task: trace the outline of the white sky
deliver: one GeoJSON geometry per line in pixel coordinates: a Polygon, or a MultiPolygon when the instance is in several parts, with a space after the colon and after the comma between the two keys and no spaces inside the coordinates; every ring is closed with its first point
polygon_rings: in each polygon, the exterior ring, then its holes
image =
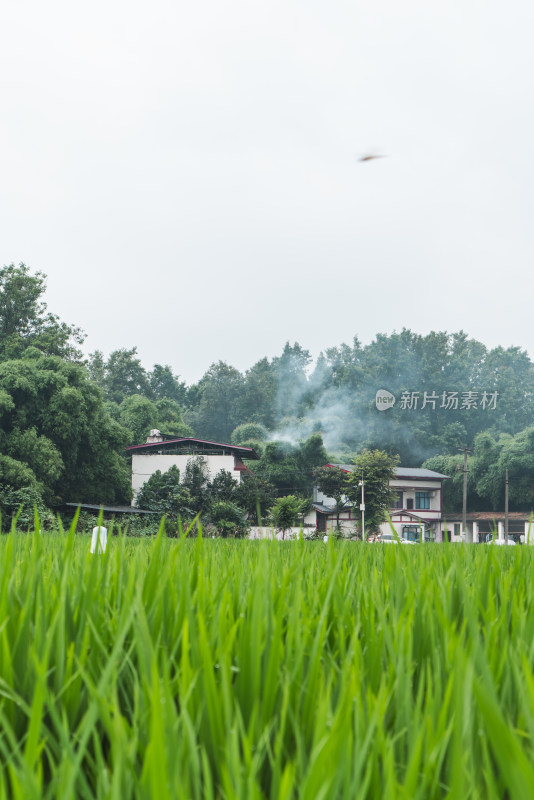
{"type": "Polygon", "coordinates": [[[23,262],[48,274],[48,308],[87,332],[86,352],[137,346],[145,367],[168,362],[188,383],[198,379],[219,358],[245,370],[261,357],[279,355],[286,340],[297,341],[314,353],[357,336],[364,342],[406,326],[418,332],[463,329],[489,346],[518,344],[534,356],[534,329],[530,290],[533,260],[534,6],[526,1],[424,0],[341,1],[311,0],[198,0],[194,2],[97,0],[87,3],[4,0],[0,7],[0,264],[23,262]],[[387,158],[359,164],[358,156],[369,151],[387,154],[387,158]]]}

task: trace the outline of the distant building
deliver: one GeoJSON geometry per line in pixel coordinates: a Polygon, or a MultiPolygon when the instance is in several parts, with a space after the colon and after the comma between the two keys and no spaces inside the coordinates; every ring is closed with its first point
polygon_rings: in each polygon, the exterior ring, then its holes
{"type": "MultiPolygon", "coordinates": [[[[395,471],[395,476],[390,483],[391,487],[396,490],[397,498],[394,507],[389,510],[391,521],[399,537],[418,541],[421,534],[426,541],[441,541],[443,532],[443,516],[442,483],[449,477],[424,468],[406,468],[398,467],[395,471]]],[[[337,522],[334,499],[327,497],[314,487],[312,517],[308,516],[306,522],[312,522],[313,512],[318,533],[335,529],[337,522]]],[[[356,524],[361,522],[361,511],[358,504],[354,506],[350,505],[340,513],[340,526],[346,536],[355,532],[356,524]]],[[[354,465],[329,464],[325,466],[339,467],[349,474],[355,469],[354,465]]],[[[381,527],[382,532],[390,532],[389,523],[384,523],[381,527]]]]}
{"type": "MultiPolygon", "coordinates": [[[[505,538],[505,511],[497,512],[479,511],[481,512],[467,512],[466,517],[467,528],[472,534],[473,542],[486,542],[492,537],[502,542],[505,538]]],[[[508,532],[509,538],[517,543],[524,543],[534,544],[534,528],[532,512],[519,512],[515,511],[508,514],[508,532]]],[[[462,513],[448,513],[445,522],[448,537],[450,541],[465,541],[461,535],[462,521],[462,513]]]]}
{"type": "Polygon", "coordinates": [[[125,449],[132,457],[132,484],[133,494],[132,505],[136,504],[137,494],[145,482],[158,470],[165,474],[172,466],[177,466],[180,471],[180,476],[183,477],[189,460],[196,457],[201,457],[205,463],[211,480],[222,470],[226,470],[240,483],[243,472],[247,469],[242,460],[255,460],[259,458],[253,448],[215,442],[189,437],[174,438],[163,434],[158,429],[152,429],[144,444],[130,446],[125,449]]]}

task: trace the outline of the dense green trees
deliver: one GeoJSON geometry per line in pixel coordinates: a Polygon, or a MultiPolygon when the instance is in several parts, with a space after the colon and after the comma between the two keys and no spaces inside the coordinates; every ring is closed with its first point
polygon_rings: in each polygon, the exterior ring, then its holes
{"type": "Polygon", "coordinates": [[[140,490],[136,498],[139,508],[152,511],[167,517],[175,523],[180,518],[188,519],[194,516],[193,506],[194,502],[187,487],[180,482],[180,472],[177,466],[171,466],[167,472],[162,473],[159,469],[147,480],[140,490]]]}
{"type": "Polygon", "coordinates": [[[247,507],[241,502],[246,496],[229,472],[222,470],[210,482],[204,459],[192,457],[187,464],[182,482],[178,467],[174,466],[163,474],[158,470],[149,478],[138,493],[137,503],[140,508],[156,512],[166,517],[167,531],[172,533],[177,530],[179,520],[186,527],[196,515],[201,514],[203,524],[211,525],[219,536],[244,536],[250,526],[247,507]]]}
{"type": "Polygon", "coordinates": [[[46,276],[39,271],[32,275],[26,265],[20,263],[18,267],[12,264],[0,269],[0,360],[18,359],[30,345],[43,354],[60,356],[69,360],[76,360],[82,356],[78,346],[83,343],[84,335],[80,329],[60,321],[58,317],[47,310],[47,305],[42,299],[46,286],[46,276]]]}
{"type": "Polygon", "coordinates": [[[0,480],[16,488],[36,487],[47,503],[55,505],[65,501],[106,502],[128,502],[130,495],[130,473],[122,452],[127,440],[127,432],[107,414],[99,391],[82,365],[71,363],[54,356],[36,356],[32,353],[32,357],[0,363],[0,449],[3,455],[0,480]]]}
{"type": "Polygon", "coordinates": [[[313,483],[313,472],[316,467],[323,465],[329,460],[320,434],[314,434],[306,440],[296,445],[282,441],[271,441],[266,444],[263,451],[259,462],[251,462],[251,466],[255,474],[275,487],[279,495],[290,494],[297,494],[304,497],[309,496],[313,483]]]}
{"type": "MultiPolygon", "coordinates": [[[[509,478],[509,510],[526,510],[534,508],[534,426],[530,426],[519,432],[514,436],[504,433],[496,437],[489,432],[482,432],[476,436],[472,452],[468,457],[467,488],[468,492],[467,501],[469,510],[504,510],[505,480],[507,469],[509,478]]],[[[459,511],[462,505],[463,479],[463,456],[458,454],[437,456],[426,461],[424,466],[449,475],[452,479],[444,483],[444,511],[459,511]]]]}
{"type": "Polygon", "coordinates": [[[188,420],[195,430],[202,438],[225,442],[229,442],[233,431],[242,421],[240,417],[240,407],[243,384],[243,378],[240,371],[220,361],[211,366],[200,382],[198,388],[198,402],[189,407],[188,420]]]}

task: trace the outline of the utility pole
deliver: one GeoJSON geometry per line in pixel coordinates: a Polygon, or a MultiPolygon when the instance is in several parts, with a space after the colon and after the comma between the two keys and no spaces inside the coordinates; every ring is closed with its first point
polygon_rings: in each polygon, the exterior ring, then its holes
{"type": "Polygon", "coordinates": [[[366,542],[365,541],[365,508],[364,493],[364,489],[363,470],[362,473],[362,478],[359,484],[361,487],[361,500],[360,509],[362,513],[362,541],[366,542]]]}
{"type": "Polygon", "coordinates": [[[505,474],[505,542],[507,546],[508,544],[509,521],[508,514],[508,507],[509,503],[508,492],[509,486],[508,469],[506,469],[505,474]]]}
{"type": "Polygon", "coordinates": [[[473,532],[467,530],[467,521],[466,517],[467,511],[467,455],[470,450],[466,447],[464,450],[463,481],[463,495],[462,518],[462,530],[465,535],[466,542],[473,543],[473,532]]]}

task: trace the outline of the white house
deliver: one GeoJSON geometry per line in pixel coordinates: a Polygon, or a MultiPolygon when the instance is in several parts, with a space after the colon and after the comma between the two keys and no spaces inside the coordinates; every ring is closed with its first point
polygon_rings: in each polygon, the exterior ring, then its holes
{"type": "MultiPolygon", "coordinates": [[[[466,517],[467,530],[472,537],[472,542],[485,542],[491,538],[503,542],[505,538],[505,512],[483,511],[467,512],[466,517]]],[[[534,545],[534,529],[532,512],[520,512],[514,511],[508,514],[508,537],[517,544],[522,542],[534,545]]],[[[449,541],[457,542],[466,541],[466,536],[462,534],[462,513],[447,513],[444,524],[449,541]]]]}
{"type": "MultiPolygon", "coordinates": [[[[399,537],[415,540],[422,536],[427,541],[441,541],[444,528],[442,494],[442,482],[449,477],[428,469],[398,467],[390,484],[396,491],[397,499],[394,507],[389,510],[390,519],[399,537]]],[[[328,498],[315,487],[313,497],[313,511],[314,515],[318,532],[326,532],[335,528],[337,523],[334,498],[328,498]]],[[[349,504],[340,514],[340,527],[347,536],[355,532],[356,522],[361,523],[362,515],[359,504],[355,507],[349,504]]],[[[348,473],[355,469],[354,465],[327,464],[331,467],[339,467],[348,473]]],[[[385,522],[381,527],[383,532],[389,532],[389,523],[385,522]]],[[[365,498],[365,475],[364,477],[364,500],[365,498]]]]}
{"type": "Polygon", "coordinates": [[[158,470],[165,474],[172,466],[177,466],[183,477],[189,460],[200,456],[206,464],[210,481],[222,470],[229,471],[233,478],[240,483],[243,472],[247,469],[242,459],[255,460],[259,458],[253,448],[215,442],[189,437],[172,438],[164,435],[157,429],[152,429],[144,444],[130,446],[125,449],[132,456],[132,484],[133,494],[132,505],[135,505],[138,492],[146,481],[158,470]]]}

